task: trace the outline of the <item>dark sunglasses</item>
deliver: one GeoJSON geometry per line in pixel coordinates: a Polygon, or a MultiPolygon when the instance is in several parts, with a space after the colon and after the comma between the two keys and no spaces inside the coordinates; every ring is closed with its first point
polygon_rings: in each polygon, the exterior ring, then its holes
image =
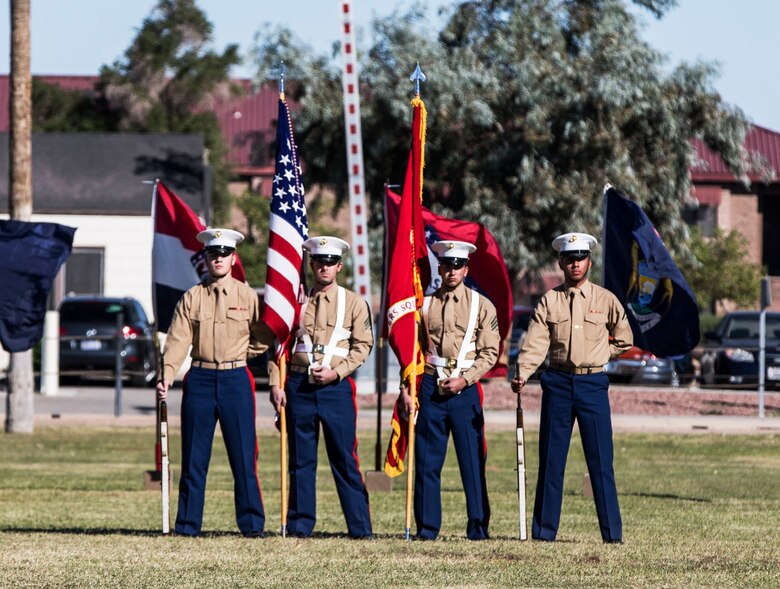
{"type": "Polygon", "coordinates": [[[440,262],[440,267],[445,268],[460,269],[466,266],[467,266],[467,264],[463,262],[440,262]]]}
{"type": "Polygon", "coordinates": [[[206,250],[206,256],[210,259],[225,258],[233,254],[235,250],[226,251],[228,250],[221,250],[215,249],[217,250],[206,250]]]}
{"type": "Polygon", "coordinates": [[[574,261],[582,261],[590,257],[588,253],[575,253],[573,254],[561,254],[561,258],[566,264],[570,263],[574,261]]]}

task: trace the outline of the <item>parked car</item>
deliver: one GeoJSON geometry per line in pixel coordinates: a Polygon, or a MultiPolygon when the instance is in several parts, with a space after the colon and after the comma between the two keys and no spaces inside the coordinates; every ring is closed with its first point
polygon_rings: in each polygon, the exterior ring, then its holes
{"type": "MultiPolygon", "coordinates": [[[[702,357],[702,383],[707,384],[740,386],[745,385],[755,387],[758,382],[759,352],[759,321],[760,313],[756,311],[734,311],[726,314],[720,321],[715,330],[705,333],[707,348],[702,357]]],[[[766,312],[765,368],[765,381],[767,386],[780,386],[780,312],[766,312]]]]}
{"type": "MultiPolygon", "coordinates": [[[[255,355],[250,348],[250,352],[247,363],[251,373],[255,380],[256,390],[268,390],[268,375],[269,377],[268,365],[269,355],[273,353],[272,349],[259,355],[255,355]]],[[[265,290],[262,286],[255,289],[258,296],[259,306],[261,316],[264,305],[264,298],[265,290]]]]}
{"type": "Polygon", "coordinates": [[[692,381],[693,375],[693,369],[690,356],[686,355],[676,359],[670,358],[661,358],[636,346],[632,346],[628,351],[618,357],[611,360],[604,368],[611,382],[628,382],[634,384],[646,384],[676,386],[692,381]]]}
{"type": "Polygon", "coordinates": [[[510,381],[514,376],[515,368],[520,349],[528,329],[530,319],[533,309],[532,307],[517,305],[513,307],[513,312],[511,332],[508,356],[507,365],[507,377],[510,381]]]}
{"type": "Polygon", "coordinates": [[[247,364],[253,377],[254,377],[257,390],[268,388],[268,378],[269,374],[268,365],[268,352],[254,356],[250,356],[248,359],[247,364]]]}
{"type": "Polygon", "coordinates": [[[60,370],[63,375],[92,376],[106,376],[114,374],[116,363],[115,357],[117,329],[117,315],[122,312],[123,318],[121,333],[123,370],[133,386],[144,386],[154,382],[155,372],[153,329],[141,304],[134,298],[125,298],[83,295],[65,298],[60,305],[60,370]]]}

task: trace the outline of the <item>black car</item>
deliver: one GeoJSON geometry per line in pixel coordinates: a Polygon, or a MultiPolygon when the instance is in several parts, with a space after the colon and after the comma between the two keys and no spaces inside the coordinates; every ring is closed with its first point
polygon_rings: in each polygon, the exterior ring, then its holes
{"type": "Polygon", "coordinates": [[[117,315],[122,314],[121,332],[119,336],[124,375],[129,377],[132,386],[143,386],[153,383],[155,374],[153,327],[149,322],[142,306],[136,299],[98,296],[74,296],[64,299],[60,305],[60,370],[62,376],[113,376],[116,367],[117,315]]]}
{"type": "Polygon", "coordinates": [[[605,367],[605,371],[611,382],[619,382],[637,384],[663,385],[676,387],[690,382],[694,377],[690,354],[674,358],[662,358],[633,345],[629,350],[617,357],[610,360],[605,367]]]}
{"type": "Polygon", "coordinates": [[[526,334],[528,330],[530,318],[533,311],[532,307],[516,305],[513,309],[512,325],[507,364],[507,377],[510,381],[513,378],[520,349],[526,334]]]}
{"type": "MultiPolygon", "coordinates": [[[[702,380],[704,384],[756,386],[758,381],[759,361],[759,311],[735,311],[725,315],[715,330],[706,333],[707,348],[702,357],[702,380]]],[[[767,312],[765,326],[765,364],[766,368],[765,381],[767,386],[780,386],[780,312],[767,312]]]]}

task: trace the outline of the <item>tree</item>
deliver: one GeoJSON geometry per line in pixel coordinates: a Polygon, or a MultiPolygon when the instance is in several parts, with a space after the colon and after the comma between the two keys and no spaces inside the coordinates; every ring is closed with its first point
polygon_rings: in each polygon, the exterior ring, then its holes
{"type": "MultiPolygon", "coordinates": [[[[26,221],[31,220],[33,207],[32,188],[32,149],[30,47],[30,0],[11,0],[11,69],[10,73],[11,95],[10,122],[9,203],[10,219],[26,221]]],[[[10,433],[32,433],[34,424],[33,389],[33,368],[32,349],[10,354],[5,430],[10,433]]]]}
{"type": "MultiPolygon", "coordinates": [[[[635,199],[669,240],[671,248],[683,256],[687,231],[680,212],[690,201],[689,167],[695,157],[691,139],[698,136],[741,177],[750,161],[742,146],[747,127],[742,111],[726,105],[712,87],[717,68],[705,63],[679,65],[669,76],[663,72],[664,57],[640,39],[636,20],[623,0],[470,0],[456,6],[437,35],[421,27],[422,7],[374,21],[374,45],[360,53],[362,129],[366,139],[365,156],[366,186],[372,200],[371,224],[381,225],[382,185],[386,179],[401,180],[409,141],[411,85],[406,80],[418,60],[429,78],[422,91],[428,110],[424,200],[440,213],[483,222],[498,239],[511,270],[540,270],[554,260],[550,243],[555,234],[574,229],[600,234],[602,186],[608,181],[635,199]]],[[[282,59],[297,82],[293,96],[303,104],[296,123],[296,134],[306,165],[307,182],[331,185],[345,196],[346,168],[339,71],[334,57],[314,56],[286,30],[265,28],[253,54],[261,74],[282,59]]],[[[673,0],[634,0],[635,4],[660,17],[674,4],[673,0]]]]}
{"type": "MultiPolygon", "coordinates": [[[[238,246],[238,250],[248,283],[264,285],[266,281],[267,259],[267,240],[269,235],[270,197],[254,194],[248,192],[237,198],[236,202],[247,222],[247,229],[242,229],[245,234],[245,240],[238,246]]],[[[341,238],[345,237],[339,229],[329,222],[325,213],[330,204],[325,196],[320,194],[316,196],[307,203],[307,216],[309,220],[309,235],[333,235],[341,238]]],[[[342,279],[349,280],[351,276],[351,270],[348,257],[345,262],[342,279]]],[[[314,283],[309,279],[308,284],[314,283]]]]}
{"type": "Polygon", "coordinates": [[[230,175],[225,142],[212,108],[215,103],[241,91],[230,82],[229,69],[240,62],[237,45],[229,44],[221,54],[209,49],[213,27],[193,0],[161,0],[145,20],[124,56],[109,66],[103,66],[94,93],[69,92],[38,81],[35,86],[35,116],[36,130],[47,131],[150,132],[169,133],[202,133],[212,169],[214,182],[213,205],[215,222],[222,223],[229,219],[231,200],[227,186],[230,175]]]}
{"type": "Polygon", "coordinates": [[[81,91],[64,89],[54,84],[49,84],[38,78],[33,78],[32,87],[33,116],[32,123],[34,132],[108,132],[117,131],[119,127],[119,114],[110,110],[102,94],[95,92],[86,94],[81,91]]]}
{"type": "Polygon", "coordinates": [[[689,245],[693,260],[684,261],[680,268],[697,298],[700,308],[715,311],[717,304],[730,300],[740,307],[751,307],[756,305],[759,297],[760,281],[765,272],[760,265],[749,262],[746,238],[736,230],[732,230],[727,234],[716,228],[714,236],[710,238],[705,238],[697,228],[693,230],[689,245]]]}
{"type": "Polygon", "coordinates": [[[228,219],[231,200],[227,187],[230,171],[226,161],[227,150],[212,108],[215,101],[226,98],[240,91],[229,82],[229,67],[240,63],[237,44],[231,44],[220,54],[206,48],[212,39],[213,26],[193,0],[159,0],[158,4],[145,20],[123,58],[101,69],[98,90],[103,94],[110,110],[119,113],[119,129],[123,131],[154,132],[203,133],[214,180],[213,208],[215,222],[222,223],[228,219]]]}

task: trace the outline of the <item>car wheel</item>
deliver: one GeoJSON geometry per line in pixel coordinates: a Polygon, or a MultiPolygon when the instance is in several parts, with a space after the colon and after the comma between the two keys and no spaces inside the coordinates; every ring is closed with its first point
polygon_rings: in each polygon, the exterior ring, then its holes
{"type": "Polygon", "coordinates": [[[707,385],[713,385],[716,383],[715,372],[716,374],[715,365],[715,359],[713,355],[709,354],[704,354],[701,359],[701,370],[700,379],[702,384],[707,385]]]}
{"type": "Polygon", "coordinates": [[[61,374],[59,378],[59,386],[73,386],[79,383],[80,381],[79,377],[74,376],[70,375],[63,375],[61,374]]]}

